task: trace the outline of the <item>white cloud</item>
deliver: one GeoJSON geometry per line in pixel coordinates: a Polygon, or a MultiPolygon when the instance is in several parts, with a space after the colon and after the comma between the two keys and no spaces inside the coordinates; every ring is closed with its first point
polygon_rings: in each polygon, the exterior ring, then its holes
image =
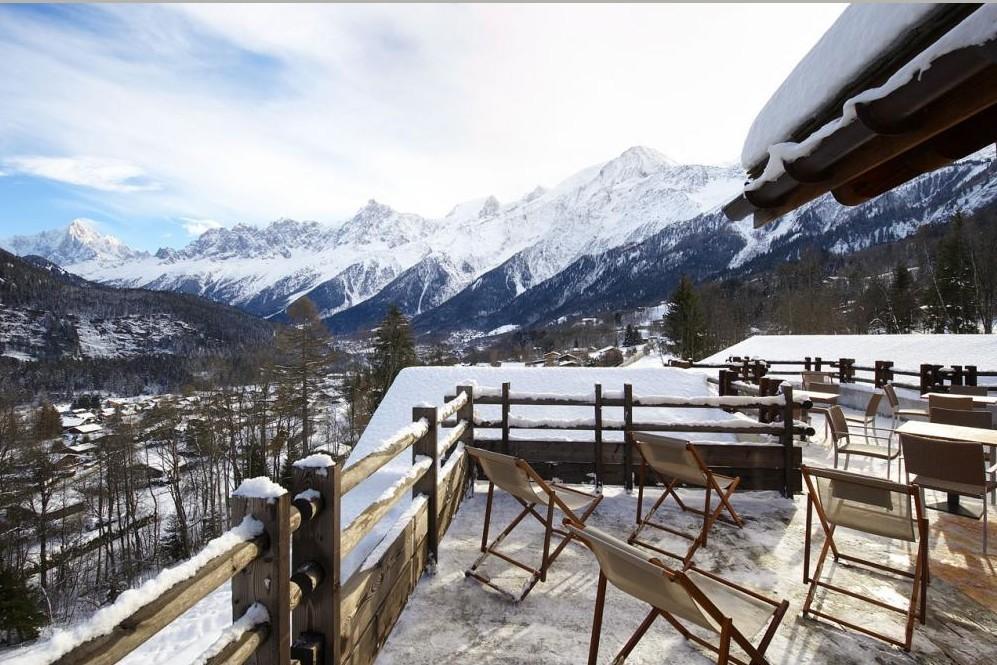
{"type": "Polygon", "coordinates": [[[222,223],[212,219],[200,219],[185,217],[180,218],[183,222],[182,226],[189,235],[197,237],[212,229],[222,228],[224,226],[222,223]]]}
{"type": "Polygon", "coordinates": [[[642,143],[684,162],[733,162],[755,113],[842,9],[826,5],[577,5],[196,5],[92,5],[80,10],[94,14],[78,25],[0,8],[0,117],[18,119],[0,124],[0,145],[21,155],[97,155],[118,168],[88,168],[77,159],[50,160],[34,173],[129,197],[112,197],[119,218],[131,210],[152,215],[264,222],[282,216],[329,221],[342,220],[371,198],[424,215],[442,215],[458,202],[493,193],[505,201],[642,143]]]}
{"type": "Polygon", "coordinates": [[[12,172],[40,177],[103,191],[127,193],[156,190],[156,185],[142,181],[146,178],[144,170],[132,164],[120,161],[90,157],[67,157],[17,156],[4,159],[4,166],[12,172]]]}

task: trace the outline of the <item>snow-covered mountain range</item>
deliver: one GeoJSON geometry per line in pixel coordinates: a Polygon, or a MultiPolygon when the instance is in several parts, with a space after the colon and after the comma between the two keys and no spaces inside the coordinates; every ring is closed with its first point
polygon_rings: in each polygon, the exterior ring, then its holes
{"type": "Polygon", "coordinates": [[[724,221],[717,209],[740,189],[744,174],[735,167],[678,164],[653,149],[634,146],[610,161],[582,170],[551,189],[537,188],[516,201],[502,203],[492,196],[458,205],[441,219],[399,212],[372,200],[344,224],[328,224],[281,219],[265,227],[245,225],[210,230],[182,249],[162,249],[154,255],[134,251],[79,220],[64,229],[0,243],[18,254],[38,254],[83,277],[109,284],[198,294],[267,317],[280,317],[290,301],[309,294],[335,332],[349,332],[374,326],[391,302],[415,318],[417,329],[444,332],[463,330],[484,332],[503,326],[537,324],[560,316],[665,297],[682,272],[704,277],[794,256],[806,242],[840,253],[912,234],[922,224],[938,220],[958,209],[971,211],[997,202],[997,181],[992,150],[927,175],[857,208],[843,208],[826,196],[760,230],[724,221]]]}

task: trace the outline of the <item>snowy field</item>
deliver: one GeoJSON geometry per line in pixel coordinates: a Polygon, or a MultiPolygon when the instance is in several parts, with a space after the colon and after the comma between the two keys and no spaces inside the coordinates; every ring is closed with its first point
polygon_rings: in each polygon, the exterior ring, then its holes
{"type": "MultiPolygon", "coordinates": [[[[980,553],[981,523],[929,511],[932,583],[929,589],[927,625],[915,627],[912,655],[878,641],[828,624],[799,618],[807,588],[802,582],[803,533],[805,525],[805,498],[801,495],[790,501],[773,492],[736,493],[732,503],[747,523],[743,531],[718,523],[711,532],[709,546],[696,554],[696,565],[773,597],[789,600],[790,608],[767,653],[769,661],[777,664],[954,663],[977,665],[997,663],[997,589],[996,554],[986,562],[980,553]]],[[[487,484],[479,482],[475,496],[464,503],[442,543],[436,576],[424,576],[378,658],[379,665],[498,664],[573,664],[586,662],[598,572],[594,557],[581,545],[571,544],[554,564],[547,577],[519,606],[465,577],[463,572],[478,557],[487,484]]],[[[634,664],[715,662],[681,638],[665,621],[659,618],[627,661],[634,664]]],[[[608,664],[645,615],[648,607],[609,586],[599,662],[608,664]]],[[[815,607],[900,637],[904,628],[898,616],[843,596],[827,597],[815,607]]],[[[605,487],[605,498],[588,522],[625,539],[632,527],[637,499],[617,487],[605,487]]],[[[868,596],[899,604],[911,585],[882,576],[859,575],[845,566],[827,565],[833,583],[863,590],[868,596]]],[[[910,561],[913,549],[842,530],[836,539],[844,551],[901,566],[910,561]]],[[[535,520],[528,520],[501,547],[521,560],[538,562],[543,530],[535,520]]],[[[518,589],[527,574],[490,556],[486,569],[500,585],[518,589]]],[[[496,492],[492,537],[519,511],[519,505],[502,491],[496,492]]],[[[695,529],[696,520],[671,506],[658,515],[674,527],[695,529]]],[[[829,449],[818,441],[804,447],[805,463],[829,465],[829,449]]],[[[886,476],[881,462],[856,460],[849,468],[886,476]]],[[[702,492],[681,490],[686,497],[702,497],[702,492]]],[[[997,528],[991,527],[991,539],[997,536],[997,528]]],[[[818,548],[823,536],[814,537],[818,548]]]]}

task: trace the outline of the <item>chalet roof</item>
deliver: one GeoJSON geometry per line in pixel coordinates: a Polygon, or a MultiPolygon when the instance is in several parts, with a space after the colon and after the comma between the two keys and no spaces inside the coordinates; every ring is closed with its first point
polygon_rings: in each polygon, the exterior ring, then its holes
{"type": "Polygon", "coordinates": [[[69,431],[80,434],[86,434],[98,432],[102,430],[102,426],[95,423],[85,423],[76,425],[69,428],[69,431]]]}
{"type": "Polygon", "coordinates": [[[843,205],[858,205],[922,174],[941,167],[993,143],[997,137],[997,5],[952,5],[893,9],[899,18],[891,23],[893,30],[879,31],[884,42],[874,49],[855,47],[863,22],[873,11],[887,17],[886,8],[863,5],[850,7],[791,75],[756,120],[741,156],[750,178],[741,194],[724,207],[725,214],[734,221],[753,215],[756,228],[830,191],[843,205]],[[827,104],[814,111],[813,100],[804,96],[829,80],[836,89],[827,104]],[[867,60],[850,63],[840,52],[857,48],[867,60]],[[752,164],[762,143],[768,143],[761,161],[752,164]],[[836,78],[843,68],[848,76],[836,78]]]}

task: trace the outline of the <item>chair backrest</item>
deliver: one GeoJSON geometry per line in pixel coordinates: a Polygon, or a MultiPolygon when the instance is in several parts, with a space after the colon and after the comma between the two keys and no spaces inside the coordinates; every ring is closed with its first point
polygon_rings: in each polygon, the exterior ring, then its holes
{"type": "Polygon", "coordinates": [[[663,476],[699,486],[706,486],[708,482],[706,473],[689,440],[650,434],[643,432],[635,432],[634,441],[643,458],[655,471],[663,476]]]}
{"type": "Polygon", "coordinates": [[[933,394],[928,396],[929,404],[929,409],[940,408],[962,410],[973,410],[973,402],[972,397],[966,396],[957,396],[935,395],[933,394]]]}
{"type": "Polygon", "coordinates": [[[990,411],[977,410],[959,410],[935,407],[930,409],[930,422],[944,424],[987,429],[991,429],[993,423],[992,419],[993,417],[990,411]]]}
{"type": "Polygon", "coordinates": [[[848,424],[843,411],[841,407],[837,405],[833,405],[828,408],[827,413],[828,422],[833,441],[836,443],[843,438],[847,439],[849,434],[848,424]]]}
{"type": "Polygon", "coordinates": [[[909,474],[922,475],[934,479],[983,487],[986,482],[983,451],[983,446],[979,443],[951,441],[901,433],[900,438],[906,468],[909,474]]]}
{"type": "Polygon", "coordinates": [[[865,415],[868,417],[874,417],[878,412],[879,405],[883,395],[879,392],[875,392],[870,397],[865,410],[865,415]]]}
{"type": "Polygon", "coordinates": [[[547,502],[538,496],[529,474],[524,467],[528,467],[526,462],[515,457],[472,447],[465,447],[465,451],[478,461],[487,477],[498,487],[530,504],[547,502]]]}
{"type": "Polygon", "coordinates": [[[840,394],[840,384],[836,384],[828,382],[806,381],[804,383],[804,390],[827,393],[840,394]]]}
{"type": "Polygon", "coordinates": [[[691,622],[702,628],[719,633],[717,624],[692,596],[680,579],[682,574],[668,569],[658,561],[652,559],[643,551],[596,528],[589,526],[579,528],[571,524],[567,524],[568,531],[589,547],[598,561],[602,572],[611,583],[622,591],[659,609],[691,622]]]}
{"type": "Polygon", "coordinates": [[[803,471],[811,496],[830,525],[840,526],[875,535],[912,542],[916,539],[916,521],[920,516],[920,509],[915,511],[912,507],[914,500],[910,486],[870,477],[851,472],[821,468],[803,467],[803,471]]]}
{"type": "Polygon", "coordinates": [[[949,394],[953,395],[986,396],[989,394],[986,386],[967,386],[951,385],[948,390],[949,394]]]}
{"type": "Polygon", "coordinates": [[[832,383],[834,377],[834,373],[827,372],[803,371],[801,375],[804,386],[809,382],[822,383],[832,383]]]}
{"type": "Polygon", "coordinates": [[[895,411],[899,406],[899,399],[896,393],[894,386],[890,383],[886,383],[883,387],[884,394],[885,394],[891,407],[895,411]]]}

